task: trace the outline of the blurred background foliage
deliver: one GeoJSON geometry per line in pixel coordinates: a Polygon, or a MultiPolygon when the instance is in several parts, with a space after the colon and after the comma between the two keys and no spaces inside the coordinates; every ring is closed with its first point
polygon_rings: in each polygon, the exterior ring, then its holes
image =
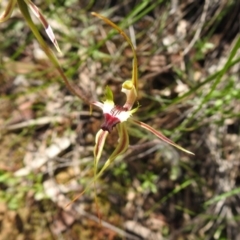
{"type": "MultiPolygon", "coordinates": [[[[125,98],[120,92],[122,82],[131,77],[132,53],[124,39],[103,22],[91,16],[90,11],[96,11],[107,17],[124,29],[136,46],[139,63],[140,108],[136,117],[161,131],[182,146],[196,154],[189,156],[167,145],[141,129],[129,125],[131,146],[124,156],[119,157],[97,184],[98,210],[94,202],[93,191],[89,191],[69,207],[65,207],[75,195],[83,190],[92,177],[94,137],[102,122],[102,114],[96,109],[90,115],[88,106],[70,93],[41,49],[17,8],[10,19],[0,25],[0,214],[0,239],[190,239],[239,239],[240,189],[240,138],[239,134],[240,128],[240,49],[240,2],[236,0],[161,0],[125,1],[37,0],[36,4],[52,26],[63,54],[56,53],[64,71],[73,84],[84,90],[91,99],[102,99],[105,86],[109,85],[113,91],[117,103],[122,104],[125,98]],[[99,211],[102,219],[99,224],[99,211]]],[[[114,149],[117,138],[113,131],[108,140],[103,155],[102,164],[114,149]]],[[[55,51],[38,21],[33,17],[43,37],[55,51]]],[[[2,13],[7,1],[2,0],[0,9],[2,13]]]]}

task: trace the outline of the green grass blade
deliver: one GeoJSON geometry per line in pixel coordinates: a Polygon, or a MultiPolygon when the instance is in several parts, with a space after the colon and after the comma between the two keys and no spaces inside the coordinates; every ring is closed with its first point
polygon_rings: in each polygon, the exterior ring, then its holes
{"type": "Polygon", "coordinates": [[[218,202],[222,200],[226,200],[229,197],[236,195],[240,193],[240,188],[236,188],[228,192],[226,192],[216,196],[204,203],[204,206],[208,206],[218,202]]]}

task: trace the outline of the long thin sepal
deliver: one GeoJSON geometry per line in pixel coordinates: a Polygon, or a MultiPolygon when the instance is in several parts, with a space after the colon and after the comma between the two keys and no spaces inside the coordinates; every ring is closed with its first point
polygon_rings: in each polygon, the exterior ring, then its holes
{"type": "Polygon", "coordinates": [[[4,12],[1,14],[0,19],[0,23],[3,22],[7,21],[10,17],[13,11],[14,7],[16,4],[17,0],[10,0],[8,3],[8,4],[4,12]]]}
{"type": "Polygon", "coordinates": [[[39,8],[33,3],[29,0],[25,0],[26,3],[30,8],[34,14],[39,20],[42,24],[48,36],[54,45],[58,52],[62,52],[61,51],[59,47],[58,43],[51,27],[44,16],[41,12],[39,8]]]}
{"type": "Polygon", "coordinates": [[[156,130],[150,126],[142,122],[132,119],[129,121],[131,122],[138,125],[143,128],[149,131],[159,138],[160,139],[165,142],[177,148],[182,151],[187,153],[190,154],[194,155],[195,154],[183,148],[175,143],[171,140],[165,136],[160,132],[156,130]]]}
{"type": "Polygon", "coordinates": [[[101,129],[100,129],[97,134],[96,136],[96,140],[94,141],[96,141],[94,149],[94,179],[97,175],[97,173],[98,163],[100,158],[102,154],[103,149],[107,135],[108,135],[108,131],[104,131],[101,129]]]}
{"type": "MultiPolygon", "coordinates": [[[[101,129],[97,133],[95,142],[96,140],[94,151],[94,180],[96,177],[97,176],[98,164],[99,160],[102,154],[103,148],[105,144],[106,139],[108,135],[108,132],[101,129]]],[[[98,204],[96,190],[96,181],[95,179],[94,185],[94,194],[95,202],[99,219],[101,219],[98,204]]]]}
{"type": "Polygon", "coordinates": [[[117,146],[114,151],[109,158],[105,163],[101,170],[100,171],[97,175],[96,178],[98,179],[105,171],[116,158],[122,154],[125,153],[129,145],[129,138],[125,122],[122,123],[117,125],[117,129],[119,136],[119,141],[117,146]]]}
{"type": "Polygon", "coordinates": [[[132,79],[133,85],[135,86],[136,92],[138,89],[138,70],[137,68],[138,64],[137,60],[137,56],[135,48],[132,43],[132,42],[128,36],[126,35],[124,31],[111,21],[107,18],[95,12],[92,12],[91,14],[101,19],[118,31],[125,39],[131,47],[133,52],[133,58],[134,56],[133,62],[132,79]]]}

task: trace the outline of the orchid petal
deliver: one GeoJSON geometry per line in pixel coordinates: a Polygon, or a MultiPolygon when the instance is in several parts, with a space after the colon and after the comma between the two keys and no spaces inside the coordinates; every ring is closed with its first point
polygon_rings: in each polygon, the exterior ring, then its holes
{"type": "Polygon", "coordinates": [[[100,129],[97,134],[96,137],[95,141],[96,143],[94,149],[94,173],[96,176],[97,170],[97,168],[99,160],[102,154],[103,149],[107,135],[108,135],[108,132],[106,131],[102,131],[104,130],[100,129]]]}
{"type": "Polygon", "coordinates": [[[61,51],[59,47],[56,39],[52,29],[51,27],[39,9],[36,5],[29,0],[24,0],[26,3],[30,8],[34,14],[39,20],[42,24],[48,36],[54,45],[57,50],[57,51],[61,53],[61,51]]]}
{"type": "Polygon", "coordinates": [[[118,156],[124,153],[127,149],[129,145],[129,137],[126,125],[125,123],[122,123],[117,125],[117,129],[119,136],[119,142],[116,148],[112,154],[109,158],[109,159],[111,162],[118,156]]]}
{"type": "Polygon", "coordinates": [[[163,141],[181,150],[182,151],[187,153],[190,154],[194,155],[195,154],[183,148],[175,143],[171,140],[165,136],[160,132],[156,130],[150,126],[142,122],[132,119],[130,121],[135,124],[136,124],[149,131],[159,138],[163,141]]]}
{"type": "MultiPolygon", "coordinates": [[[[119,134],[119,141],[117,146],[114,151],[105,163],[100,171],[95,175],[93,181],[88,185],[90,185],[98,179],[99,179],[104,172],[117,157],[122,154],[126,151],[129,145],[129,138],[127,130],[125,123],[122,123],[117,125],[117,130],[119,134]]],[[[97,164],[101,155],[103,146],[105,141],[105,134],[104,136],[103,132],[109,133],[108,132],[101,130],[98,133],[97,139],[98,138],[102,138],[101,143],[97,148],[96,145],[94,150],[95,160],[97,164]]],[[[85,188],[84,193],[86,190],[85,188]]]]}
{"type": "Polygon", "coordinates": [[[92,12],[91,14],[103,20],[103,21],[111,26],[119,32],[125,39],[131,47],[133,52],[133,58],[134,56],[133,63],[132,78],[132,82],[135,87],[136,91],[138,90],[138,71],[137,67],[138,63],[137,60],[137,56],[135,48],[133,45],[132,41],[130,39],[125,33],[124,31],[111,21],[105,17],[95,12],[92,12]]]}
{"type": "MultiPolygon", "coordinates": [[[[98,163],[100,158],[102,154],[103,148],[105,144],[106,139],[108,135],[108,132],[101,129],[97,132],[96,139],[95,138],[96,143],[94,149],[94,178],[95,180],[97,175],[98,163]]],[[[95,202],[98,210],[97,198],[96,189],[96,185],[94,188],[94,192],[95,202]]],[[[93,181],[96,182],[96,181],[97,180],[93,181]]]]}
{"type": "Polygon", "coordinates": [[[93,101],[91,104],[95,106],[101,108],[99,109],[103,109],[104,105],[103,103],[97,101],[93,101]]]}
{"type": "Polygon", "coordinates": [[[101,170],[100,171],[97,175],[95,179],[95,180],[99,178],[110,165],[118,156],[126,152],[127,149],[129,145],[129,138],[125,122],[117,125],[117,130],[119,134],[119,141],[117,146],[114,151],[109,158],[105,163],[101,170]]]}
{"type": "Polygon", "coordinates": [[[10,0],[8,3],[8,4],[4,12],[1,14],[0,19],[0,23],[8,20],[10,17],[12,13],[17,0],[10,0]]]}

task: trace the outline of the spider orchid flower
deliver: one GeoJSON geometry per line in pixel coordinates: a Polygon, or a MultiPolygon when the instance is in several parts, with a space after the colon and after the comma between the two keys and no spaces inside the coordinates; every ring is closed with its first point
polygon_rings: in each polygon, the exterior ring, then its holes
{"type": "Polygon", "coordinates": [[[92,104],[98,107],[103,111],[104,119],[101,129],[97,133],[95,141],[96,141],[94,151],[94,170],[95,180],[99,178],[102,174],[116,158],[118,156],[124,153],[128,149],[129,143],[129,138],[127,129],[126,122],[131,122],[129,123],[135,124],[151,132],[157,137],[163,141],[189,154],[194,154],[178,145],[158,131],[153,128],[147,124],[132,118],[132,115],[138,110],[139,106],[132,108],[137,98],[135,86],[133,85],[132,81],[128,80],[123,83],[121,91],[126,94],[126,103],[122,106],[115,105],[112,92],[108,86],[106,88],[105,99],[106,99],[103,103],[99,102],[93,102],[92,104]],[[118,143],[113,153],[105,163],[100,171],[101,172],[97,172],[99,159],[100,159],[107,136],[111,133],[114,127],[116,126],[119,137],[118,143]]]}
{"type": "MultiPolygon", "coordinates": [[[[133,64],[132,79],[125,81],[122,85],[122,91],[126,96],[126,101],[123,106],[119,106],[114,103],[113,95],[111,90],[107,85],[105,93],[105,102],[92,102],[91,104],[99,108],[103,111],[104,119],[103,123],[101,126],[101,128],[96,135],[94,151],[94,176],[93,180],[90,184],[95,182],[118,156],[124,153],[127,149],[129,145],[129,137],[126,124],[127,121],[137,125],[151,132],[157,137],[163,141],[187,153],[194,154],[178,145],[158,131],[146,124],[132,118],[132,115],[137,111],[139,107],[137,102],[137,107],[133,108],[138,96],[138,86],[137,61],[136,52],[134,47],[131,41],[127,35],[116,25],[108,19],[101,15],[94,12],[91,14],[101,19],[118,31],[122,35],[132,48],[133,54],[133,64]],[[107,136],[111,133],[114,127],[116,127],[118,132],[119,138],[116,148],[105,163],[102,168],[98,172],[98,164],[101,157],[107,136]]],[[[75,198],[76,200],[83,192],[75,198]]]]}

